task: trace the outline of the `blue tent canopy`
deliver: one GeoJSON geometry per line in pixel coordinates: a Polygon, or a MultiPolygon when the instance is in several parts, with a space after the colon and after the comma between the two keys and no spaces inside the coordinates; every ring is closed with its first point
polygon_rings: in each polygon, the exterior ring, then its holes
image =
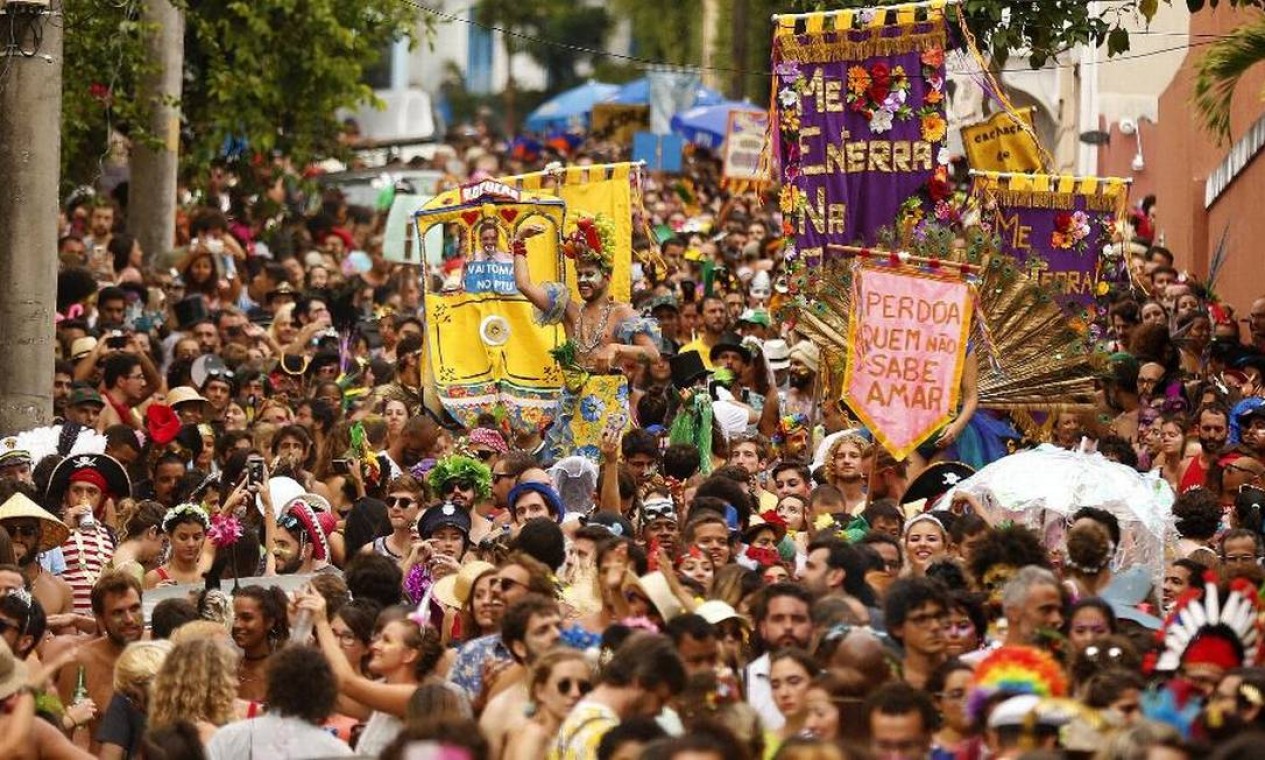
{"type": "MultiPolygon", "coordinates": [[[[610,99],[603,102],[631,105],[649,104],[649,86],[648,79],[644,77],[624,84],[610,99]]],[[[724,97],[720,93],[705,86],[699,85],[696,92],[695,106],[715,105],[724,102],[724,97]]]]}
{"type": "Polygon", "coordinates": [[[726,101],[719,104],[692,108],[673,117],[670,124],[672,131],[693,143],[709,149],[719,148],[724,141],[726,136],[729,114],[733,111],[743,111],[762,112],[759,108],[748,102],[726,101]]]}
{"type": "Polygon", "coordinates": [[[527,117],[524,125],[527,130],[535,131],[562,130],[574,125],[585,125],[595,103],[604,101],[613,96],[620,88],[616,85],[591,81],[559,94],[540,106],[527,117]]]}

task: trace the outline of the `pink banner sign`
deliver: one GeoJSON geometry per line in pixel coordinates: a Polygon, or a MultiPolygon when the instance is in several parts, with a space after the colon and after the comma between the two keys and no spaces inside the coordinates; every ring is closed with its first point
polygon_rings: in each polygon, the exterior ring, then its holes
{"type": "Polygon", "coordinates": [[[956,276],[925,273],[907,268],[891,268],[858,264],[854,272],[854,290],[844,388],[845,401],[881,444],[900,462],[955,416],[959,402],[961,377],[972,315],[972,300],[969,286],[956,276]]]}

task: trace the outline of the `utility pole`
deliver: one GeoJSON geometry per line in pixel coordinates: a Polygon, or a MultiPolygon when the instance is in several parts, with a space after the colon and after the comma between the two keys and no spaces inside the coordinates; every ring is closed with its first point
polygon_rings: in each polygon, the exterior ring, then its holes
{"type": "Polygon", "coordinates": [[[180,124],[179,102],[182,94],[185,25],[183,14],[168,0],[145,0],[141,18],[147,29],[146,44],[148,60],[152,62],[152,68],[141,83],[140,96],[149,108],[148,130],[158,142],[152,145],[140,140],[133,145],[128,200],[128,228],[139,241],[148,263],[166,255],[174,245],[178,171],[180,124]]]}
{"type": "Polygon", "coordinates": [[[63,48],[61,2],[50,9],[48,2],[0,2],[0,106],[0,436],[51,422],[54,355],[59,193],[63,48]]]}

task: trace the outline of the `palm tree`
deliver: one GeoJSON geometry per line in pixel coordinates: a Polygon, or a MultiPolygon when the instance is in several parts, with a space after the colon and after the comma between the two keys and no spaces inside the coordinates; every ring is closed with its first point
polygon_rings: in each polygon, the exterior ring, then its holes
{"type": "Polygon", "coordinates": [[[1231,109],[1234,92],[1242,76],[1256,64],[1265,61],[1265,16],[1238,28],[1227,37],[1213,44],[1197,65],[1194,99],[1205,129],[1211,133],[1219,143],[1229,138],[1231,109]]]}

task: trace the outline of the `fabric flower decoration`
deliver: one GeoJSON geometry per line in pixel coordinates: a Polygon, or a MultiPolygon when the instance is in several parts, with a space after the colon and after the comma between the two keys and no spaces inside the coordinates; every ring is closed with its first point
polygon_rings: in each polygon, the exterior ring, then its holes
{"type": "Polygon", "coordinates": [[[800,71],[798,61],[789,60],[779,61],[774,70],[777,75],[781,77],[794,79],[799,76],[800,71]]]}
{"type": "Polygon", "coordinates": [[[847,74],[847,87],[849,92],[858,95],[865,93],[869,88],[871,80],[869,73],[864,67],[856,65],[849,68],[847,74]]]}
{"type": "Polygon", "coordinates": [[[799,101],[799,95],[792,87],[784,87],[779,93],[779,102],[785,107],[790,108],[797,105],[799,101]]]}
{"type": "Polygon", "coordinates": [[[880,134],[888,132],[893,128],[893,116],[891,112],[883,110],[876,110],[870,118],[869,127],[871,132],[875,134],[880,134]]]}
{"type": "Polygon", "coordinates": [[[746,556],[748,560],[755,563],[760,566],[769,567],[782,564],[781,557],[776,549],[764,547],[753,547],[749,546],[746,550],[746,556]]]}
{"type": "Polygon", "coordinates": [[[920,62],[924,65],[931,67],[938,67],[944,65],[945,61],[945,54],[943,48],[936,47],[925,51],[920,55],[920,62]]]}
{"type": "Polygon", "coordinates": [[[928,195],[933,202],[948,200],[952,195],[952,187],[949,181],[947,167],[941,166],[934,172],[932,177],[928,182],[928,195]]]}
{"type": "Polygon", "coordinates": [[[211,517],[211,524],[207,531],[207,536],[216,548],[224,548],[235,544],[241,537],[243,533],[242,525],[235,516],[219,514],[211,517]]]}
{"type": "Polygon", "coordinates": [[[943,116],[938,113],[930,113],[922,116],[921,125],[921,131],[923,139],[928,142],[938,142],[944,139],[947,132],[947,123],[943,116]]]}

